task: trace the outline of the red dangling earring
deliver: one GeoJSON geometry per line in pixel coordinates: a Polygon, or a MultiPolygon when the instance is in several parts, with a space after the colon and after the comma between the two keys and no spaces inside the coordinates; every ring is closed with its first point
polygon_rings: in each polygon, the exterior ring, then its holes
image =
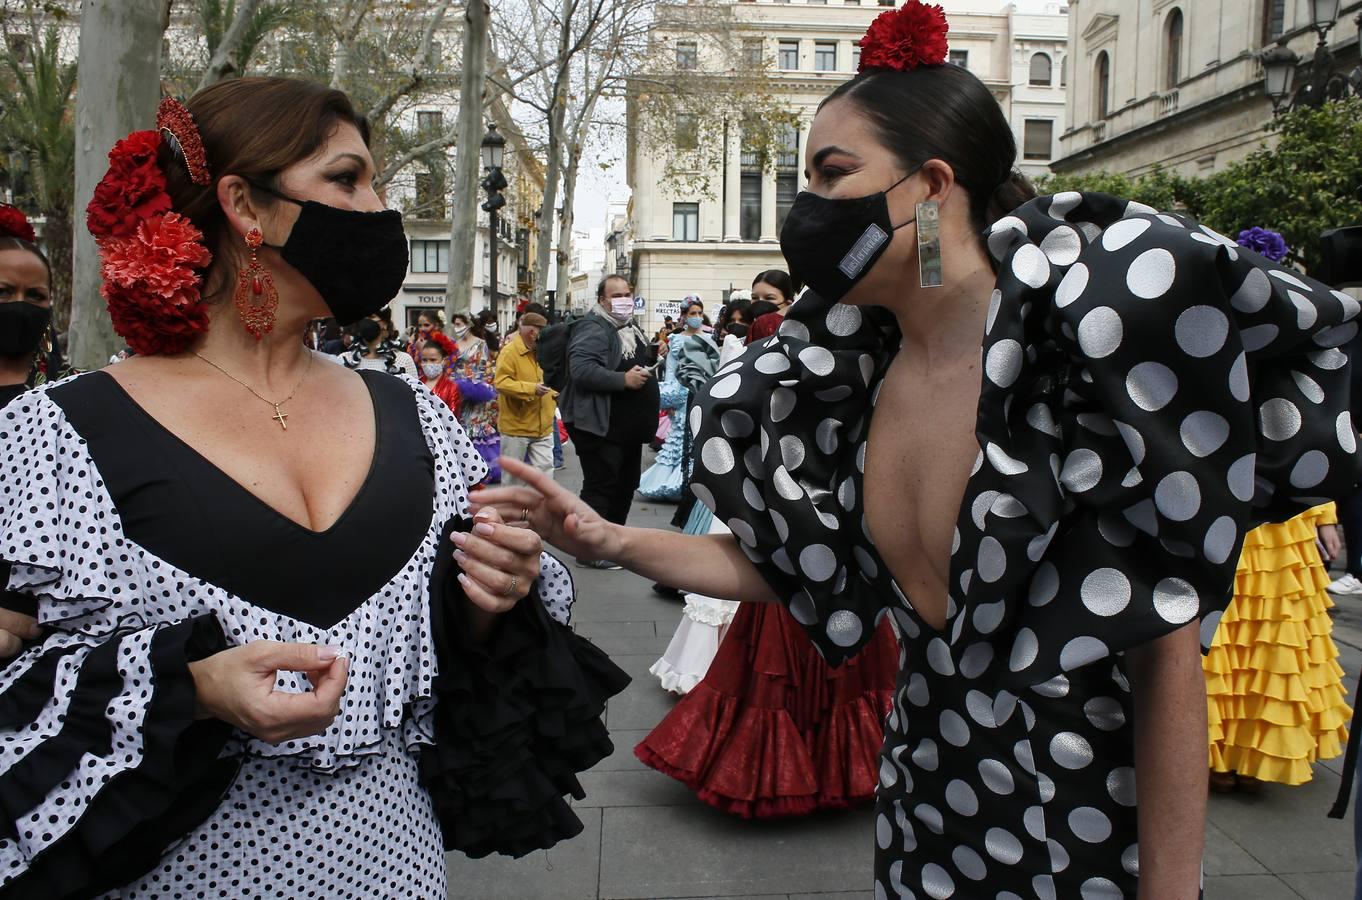
{"type": "Polygon", "coordinates": [[[275,325],[278,302],[278,294],[272,282],[272,276],[257,259],[257,252],[263,241],[263,235],[258,227],[252,227],[245,236],[245,242],[251,253],[249,264],[239,272],[234,301],[243,324],[247,331],[259,340],[272,331],[275,325]]]}

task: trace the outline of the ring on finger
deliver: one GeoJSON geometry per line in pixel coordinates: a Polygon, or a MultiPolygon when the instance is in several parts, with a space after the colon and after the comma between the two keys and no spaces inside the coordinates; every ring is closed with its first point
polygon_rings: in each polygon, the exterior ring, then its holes
{"type": "Polygon", "coordinates": [[[522,520],[528,523],[530,515],[528,507],[524,507],[522,511],[522,520]]]}
{"type": "Polygon", "coordinates": [[[512,596],[515,592],[518,585],[518,576],[512,575],[510,579],[510,583],[503,596],[508,597],[512,596]]]}

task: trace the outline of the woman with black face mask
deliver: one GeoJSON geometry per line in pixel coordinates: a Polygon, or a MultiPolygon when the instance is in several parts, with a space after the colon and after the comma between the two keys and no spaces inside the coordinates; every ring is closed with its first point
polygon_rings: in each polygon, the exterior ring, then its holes
{"type": "Polygon", "coordinates": [[[353,328],[356,340],[355,346],[340,358],[349,369],[381,371],[395,375],[403,374],[418,377],[418,368],[414,359],[390,333],[390,319],[383,316],[386,308],[361,319],[353,328]]]}
{"type": "Polygon", "coordinates": [[[0,582],[35,606],[47,637],[0,622],[6,635],[30,641],[0,678],[0,829],[10,836],[0,890],[5,897],[105,896],[179,897],[190,882],[212,895],[297,896],[300,884],[327,898],[446,897],[445,849],[524,854],[582,830],[560,794],[576,788],[575,773],[611,752],[599,712],[628,678],[566,627],[572,579],[531,530],[506,526],[494,512],[474,517],[467,494],[486,469],[447,405],[413,377],[319,362],[302,340],[308,323],[322,316],[376,330],[370,318],[401,289],[407,246],[400,216],[376,195],[365,123],[342,92],[292,79],[238,78],[160,105],[156,128],[119,140],[87,210],[114,330],[137,352],[132,359],[25,394],[0,416],[0,582]]]}
{"type": "Polygon", "coordinates": [[[706,386],[692,422],[698,454],[692,487],[734,537],[676,535],[606,523],[558,486],[507,461],[506,468],[532,486],[481,491],[474,502],[529,512],[531,523],[552,543],[582,558],[603,558],[707,596],[784,604],[830,663],[841,664],[863,649],[885,617],[897,624],[904,656],[877,766],[875,896],[1198,898],[1207,793],[1207,706],[1197,641],[1210,638],[1230,596],[1245,532],[1352,490],[1359,471],[1357,439],[1348,411],[1348,358],[1337,348],[1356,335],[1361,304],[1185,218],[1105,195],[1068,193],[1036,198],[1018,174],[1012,128],[987,86],[965,68],[947,64],[947,21],[940,7],[911,0],[879,17],[861,41],[860,73],[823,101],[805,139],[808,188],[791,206],[780,238],[792,275],[809,286],[770,338],[757,343],[706,386]],[[706,559],[705,566],[674,567],[674,559],[706,559]]]}
{"type": "Polygon", "coordinates": [[[36,245],[32,228],[24,214],[14,206],[0,203],[0,408],[42,379],[51,367],[51,305],[50,268],[46,257],[36,245]]]}

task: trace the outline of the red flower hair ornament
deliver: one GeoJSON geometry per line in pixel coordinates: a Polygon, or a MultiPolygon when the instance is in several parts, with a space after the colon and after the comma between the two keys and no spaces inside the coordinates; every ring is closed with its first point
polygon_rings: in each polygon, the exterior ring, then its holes
{"type": "Polygon", "coordinates": [[[458,351],[455,342],[442,332],[436,331],[432,331],[426,339],[426,343],[434,343],[442,349],[446,357],[452,356],[458,351]]]}
{"type": "Polygon", "coordinates": [[[0,203],[0,237],[13,236],[29,243],[36,243],[36,235],[26,215],[17,207],[4,203],[0,203]]]}
{"type": "Polygon", "coordinates": [[[201,233],[189,219],[174,211],[157,157],[164,140],[183,160],[192,182],[202,185],[211,183],[201,140],[191,115],[178,101],[168,97],[159,106],[156,130],[137,131],[117,142],[109,154],[110,165],[87,208],[87,226],[101,253],[102,295],[106,301],[115,332],[139,355],[182,353],[210,324],[201,295],[202,271],[212,260],[201,233]]]}
{"type": "Polygon", "coordinates": [[[941,5],[923,3],[918,0],[909,0],[900,8],[885,12],[876,18],[858,44],[862,50],[858,72],[863,73],[874,70],[910,71],[923,66],[937,66],[946,62],[948,23],[941,5]]]}

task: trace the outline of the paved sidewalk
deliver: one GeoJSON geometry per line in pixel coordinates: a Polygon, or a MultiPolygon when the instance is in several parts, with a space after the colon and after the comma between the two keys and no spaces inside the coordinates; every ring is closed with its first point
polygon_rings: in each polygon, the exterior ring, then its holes
{"type": "MultiPolygon", "coordinates": [[[[664,649],[681,615],[681,605],[652,596],[647,581],[624,571],[599,572],[572,568],[580,597],[573,616],[576,629],[606,651],[636,680],[611,703],[606,717],[617,751],[581,779],[588,797],[575,806],[587,829],[576,839],[519,860],[449,856],[450,897],[579,900],[639,898],[746,898],[750,900],[846,900],[871,896],[873,819],[867,808],[783,821],[741,821],[706,807],[677,782],[643,766],[632,755],[632,748],[662,717],[673,703],[647,670],[664,649]]],[[[1339,760],[1318,765],[1314,782],[1301,788],[1266,787],[1260,795],[1211,796],[1205,865],[1207,900],[1347,900],[1353,891],[1352,811],[1342,823],[1325,817],[1339,782],[1339,760]]],[[[1350,690],[1362,663],[1362,597],[1339,603],[1336,631],[1350,690]]],[[[666,527],[675,507],[636,501],[630,524],[666,527]]],[[[569,444],[566,468],[557,475],[574,490],[581,476],[569,444]]]]}

